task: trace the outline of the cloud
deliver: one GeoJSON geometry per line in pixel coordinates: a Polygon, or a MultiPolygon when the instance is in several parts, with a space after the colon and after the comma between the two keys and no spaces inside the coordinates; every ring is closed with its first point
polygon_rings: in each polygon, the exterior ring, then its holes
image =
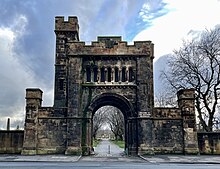
{"type": "Polygon", "coordinates": [[[21,98],[24,99],[23,92],[24,94],[24,89],[23,89],[21,84],[24,84],[23,79],[25,82],[26,78],[26,74],[24,74],[22,67],[18,63],[16,59],[15,59],[13,55],[14,55],[12,51],[14,42],[16,38],[15,33],[9,29],[7,28],[0,28],[0,41],[4,43],[0,43],[0,61],[1,59],[0,66],[1,70],[0,77],[1,81],[0,86],[1,90],[0,91],[0,110],[1,116],[0,120],[1,124],[2,124],[6,123],[6,118],[11,115],[16,114],[15,110],[19,112],[16,112],[22,116],[22,110],[18,108],[22,103],[20,102],[21,98]]]}
{"type": "Polygon", "coordinates": [[[147,1],[147,2],[143,4],[142,8],[139,13],[140,18],[145,22],[152,22],[152,20],[158,17],[165,15],[168,11],[166,8],[166,5],[168,5],[161,0],[155,0],[153,1],[147,1]]]}
{"type": "MultiPolygon", "coordinates": [[[[43,81],[35,79],[35,74],[32,69],[31,69],[24,63],[20,62],[19,58],[23,58],[22,53],[18,53],[14,50],[17,40],[25,34],[25,27],[27,23],[27,19],[23,15],[17,16],[17,19],[11,24],[10,28],[0,27],[0,41],[3,43],[0,43],[0,69],[1,67],[0,76],[1,81],[0,86],[1,90],[0,91],[0,110],[1,116],[0,121],[1,125],[0,127],[5,127],[7,117],[12,117],[12,123],[13,125],[13,120],[17,122],[21,127],[23,126],[24,116],[25,91],[26,87],[40,87],[44,89],[48,89],[43,82],[43,81]]],[[[47,92],[47,96],[51,95],[51,91],[50,89],[48,94],[47,92]]],[[[49,102],[47,98],[46,103],[49,102]]]]}
{"type": "Polygon", "coordinates": [[[167,14],[157,18],[152,21],[152,26],[140,32],[133,40],[152,40],[155,45],[155,57],[157,58],[166,54],[171,53],[175,49],[180,47],[183,39],[190,37],[186,37],[193,35],[188,32],[194,32],[203,30],[207,28],[212,28],[219,23],[220,6],[220,2],[216,0],[202,0],[204,1],[198,0],[168,0],[164,2],[168,5],[166,6],[169,11],[167,14]]]}
{"type": "Polygon", "coordinates": [[[30,1],[22,0],[1,0],[0,11],[1,11],[0,16],[1,23],[0,24],[0,72],[0,120],[0,128],[5,128],[7,119],[10,116],[12,125],[14,128],[18,124],[22,127],[23,125],[25,109],[25,89],[29,87],[36,87],[40,88],[44,91],[43,104],[52,106],[53,102],[53,90],[55,45],[54,20],[55,16],[60,15],[68,16],[69,15],[78,15],[85,16],[80,18],[80,24],[84,29],[89,29],[83,25],[88,22],[89,18],[97,12],[95,10],[101,1],[93,4],[84,0],[80,1],[80,3],[70,0],[59,1],[49,0],[46,1],[42,0],[34,0],[30,1]],[[85,4],[90,5],[85,8],[85,4]]]}
{"type": "Polygon", "coordinates": [[[55,16],[78,16],[80,28],[80,39],[83,41],[94,41],[98,35],[122,35],[124,40],[130,41],[135,37],[137,33],[150,26],[154,26],[156,20],[167,14],[167,3],[162,0],[125,0],[121,1],[117,0],[98,0],[94,1],[82,0],[33,0],[29,1],[25,0],[1,0],[0,11],[0,41],[0,85],[1,89],[0,94],[0,129],[6,121],[9,116],[13,118],[14,123],[20,121],[21,124],[24,116],[25,98],[25,89],[29,87],[40,87],[44,92],[44,105],[53,105],[54,62],[55,58],[55,45],[54,22],[55,16]]]}

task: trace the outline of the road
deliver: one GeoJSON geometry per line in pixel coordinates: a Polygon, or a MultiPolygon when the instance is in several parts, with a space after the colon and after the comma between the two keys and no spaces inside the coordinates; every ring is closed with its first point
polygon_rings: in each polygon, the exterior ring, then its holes
{"type": "MultiPolygon", "coordinates": [[[[74,157],[69,156],[66,160],[68,161],[57,161],[49,156],[48,157],[40,156],[41,158],[33,156],[33,158],[29,157],[29,159],[34,161],[22,161],[22,156],[19,158],[14,158],[14,160],[21,160],[21,161],[2,161],[7,160],[13,159],[13,156],[9,158],[1,158],[3,159],[0,163],[0,169],[61,169],[59,168],[66,169],[156,169],[213,169],[220,169],[220,164],[196,164],[190,163],[186,164],[182,163],[159,163],[154,160],[144,160],[138,157],[128,157],[123,155],[123,149],[121,149],[107,140],[103,140],[95,149],[95,156],[89,156],[80,158],[80,160],[72,161],[70,159],[74,157]],[[37,161],[34,159],[42,160],[42,157],[46,162],[41,161],[37,161]],[[54,161],[48,161],[52,159],[54,161]]],[[[62,159],[67,156],[64,156],[62,158],[58,156],[57,159],[62,159]]],[[[24,160],[28,158],[23,158],[24,160]]]]}
{"type": "Polygon", "coordinates": [[[161,169],[219,169],[220,165],[204,164],[156,164],[146,163],[126,162],[95,162],[97,161],[90,162],[84,162],[78,161],[80,162],[73,163],[69,163],[51,162],[53,163],[45,162],[0,162],[0,169],[61,169],[59,168],[66,169],[156,169],[154,168],[161,169]]]}

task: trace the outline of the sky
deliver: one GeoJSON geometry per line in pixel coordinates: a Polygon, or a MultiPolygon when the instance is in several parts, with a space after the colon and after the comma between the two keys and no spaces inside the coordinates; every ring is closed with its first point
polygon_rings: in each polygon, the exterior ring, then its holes
{"type": "MultiPolygon", "coordinates": [[[[182,40],[195,36],[201,31],[205,29],[211,29],[220,23],[220,0],[94,0],[4,0],[0,0],[0,128],[5,129],[7,120],[10,116],[12,128],[18,126],[23,127],[25,115],[25,89],[30,87],[43,89],[43,106],[52,106],[53,104],[55,45],[54,22],[55,16],[63,16],[67,19],[68,16],[77,16],[79,21],[80,29],[80,40],[89,43],[96,40],[96,37],[102,35],[118,35],[122,36],[124,41],[131,43],[134,41],[151,40],[155,45],[155,65],[161,57],[170,53],[181,46],[182,40]]],[[[158,69],[153,71],[159,72],[158,69]]]]}

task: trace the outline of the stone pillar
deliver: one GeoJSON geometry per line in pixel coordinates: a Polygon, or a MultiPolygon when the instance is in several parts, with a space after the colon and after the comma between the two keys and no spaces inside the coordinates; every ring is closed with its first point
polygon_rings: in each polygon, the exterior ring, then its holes
{"type": "Polygon", "coordinates": [[[151,117],[149,112],[139,112],[138,123],[138,141],[139,145],[138,146],[138,154],[141,155],[153,155],[154,153],[154,149],[152,143],[152,136],[153,126],[151,117]]]}
{"type": "Polygon", "coordinates": [[[183,122],[183,131],[184,135],[183,137],[184,153],[187,154],[197,154],[199,153],[197,137],[196,121],[195,116],[195,90],[193,89],[185,89],[177,92],[178,102],[179,107],[181,111],[183,122]]]}
{"type": "Polygon", "coordinates": [[[10,131],[10,118],[8,118],[7,123],[7,130],[10,131]]]}
{"type": "Polygon", "coordinates": [[[93,140],[92,135],[92,118],[88,118],[87,121],[87,126],[86,124],[87,129],[86,138],[86,147],[84,148],[87,148],[83,151],[83,155],[90,155],[91,154],[93,150],[92,145],[92,138],[93,140]]]}
{"type": "Polygon", "coordinates": [[[42,94],[43,92],[39,89],[32,89],[28,88],[30,89],[26,89],[26,113],[24,129],[24,138],[22,154],[26,155],[30,155],[37,154],[37,128],[38,122],[37,124],[38,116],[38,108],[40,108],[42,103],[42,94]]]}
{"type": "Polygon", "coordinates": [[[82,119],[76,119],[72,118],[68,119],[67,120],[67,142],[65,154],[68,155],[80,155],[82,154],[81,141],[82,122],[82,119]]]}
{"type": "Polygon", "coordinates": [[[138,139],[137,118],[129,118],[131,119],[127,119],[126,126],[127,127],[126,130],[127,134],[126,135],[127,138],[126,139],[127,142],[126,153],[128,153],[128,155],[137,155],[138,151],[138,139]]]}
{"type": "Polygon", "coordinates": [[[87,110],[82,119],[82,128],[81,141],[82,151],[82,155],[89,155],[93,152],[92,143],[92,126],[93,128],[92,119],[93,121],[92,116],[92,112],[89,110],[87,110]]]}
{"type": "Polygon", "coordinates": [[[148,69],[147,71],[146,66],[146,62],[148,65],[152,62],[151,61],[149,57],[139,57],[138,59],[137,57],[136,75],[137,91],[136,95],[137,103],[138,123],[139,147],[138,153],[141,154],[154,154],[153,141],[152,130],[153,132],[153,122],[152,117],[153,107],[153,103],[149,101],[151,100],[153,95],[153,91],[149,90],[149,87],[153,86],[153,82],[148,80],[153,76],[153,72],[148,69]]]}

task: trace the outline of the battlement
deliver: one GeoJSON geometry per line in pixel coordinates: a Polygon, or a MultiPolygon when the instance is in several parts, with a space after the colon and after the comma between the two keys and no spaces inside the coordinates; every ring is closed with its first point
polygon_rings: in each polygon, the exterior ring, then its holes
{"type": "Polygon", "coordinates": [[[67,51],[68,55],[95,55],[145,55],[153,58],[154,56],[154,44],[150,41],[134,41],[134,45],[128,45],[127,41],[122,41],[122,38],[119,36],[105,36],[107,37],[101,36],[103,37],[98,37],[98,41],[94,41],[90,44],[89,45],[85,44],[86,43],[82,41],[78,42],[75,42],[71,41],[67,42],[67,47],[68,45],[67,51]]]}
{"type": "Polygon", "coordinates": [[[97,39],[99,42],[113,41],[118,41],[116,42],[121,41],[122,41],[122,37],[120,36],[98,36],[97,39]]]}
{"type": "Polygon", "coordinates": [[[74,31],[79,32],[79,28],[78,19],[76,16],[69,16],[67,21],[64,20],[64,16],[56,16],[55,19],[55,31],[74,31]]]}

